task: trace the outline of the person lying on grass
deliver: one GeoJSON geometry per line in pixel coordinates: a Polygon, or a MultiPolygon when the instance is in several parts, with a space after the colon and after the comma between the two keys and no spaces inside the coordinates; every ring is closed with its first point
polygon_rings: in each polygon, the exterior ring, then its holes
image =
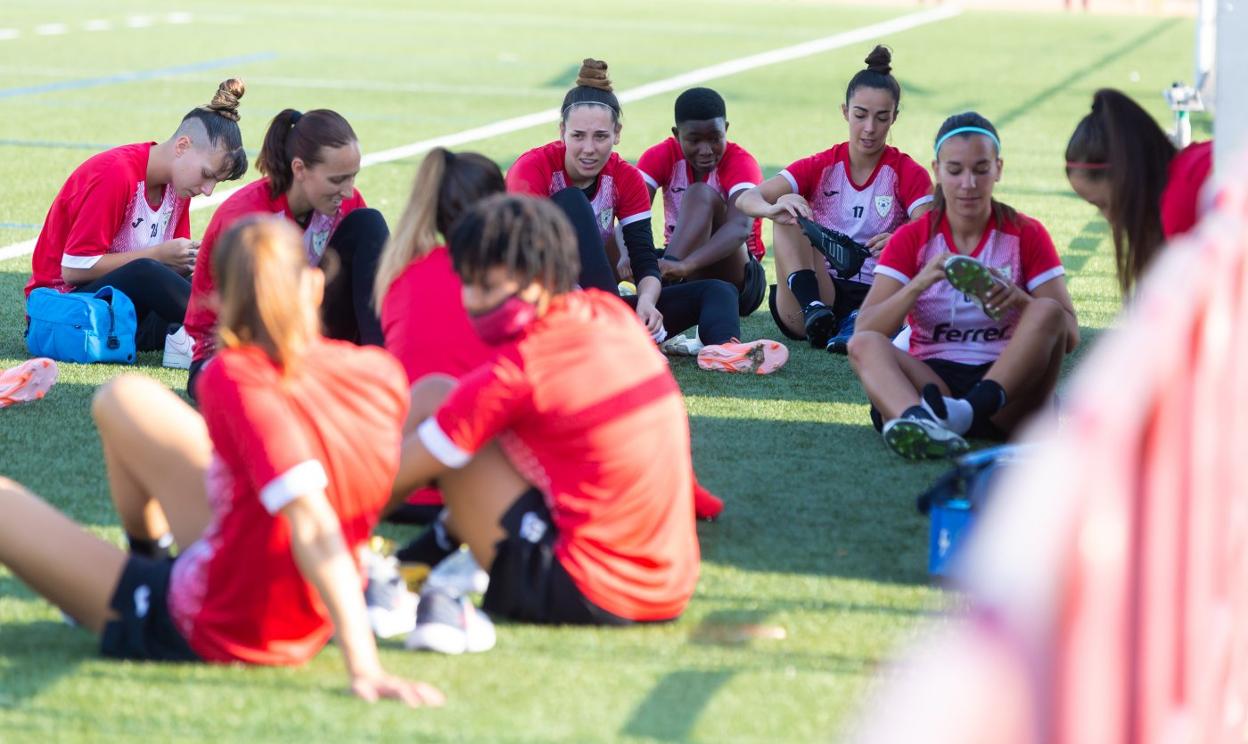
{"type": "Polygon", "coordinates": [[[564,215],[547,199],[499,194],[476,204],[459,220],[449,239],[450,258],[463,283],[463,304],[480,338],[497,349],[494,360],[457,380],[446,376],[428,376],[412,387],[412,421],[422,421],[405,439],[393,494],[400,500],[415,487],[437,481],[447,505],[442,548],[448,554],[464,542],[490,577],[483,608],[496,615],[537,623],[618,625],[676,618],[687,605],[698,579],[699,548],[695,529],[689,427],[682,397],[668,366],[632,309],[607,292],[575,289],[579,269],[575,236],[564,215]]]}
{"type": "Polygon", "coordinates": [[[1062,264],[1043,224],[992,198],[1002,171],[999,136],[991,123],[974,111],[949,117],[937,131],[933,168],[937,181],[933,209],[918,220],[901,227],[888,241],[875,272],[875,281],[862,306],[849,349],[850,361],[872,405],[872,418],[890,448],[907,459],[942,457],[966,450],[964,435],[1002,439],[1048,400],[1056,384],[1062,360],[1079,342],[1075,311],[1066,288],[1062,264]],[[908,352],[896,348],[888,338],[905,321],[913,328],[908,352]]]}
{"type": "Polygon", "coordinates": [[[366,614],[357,555],[389,497],[409,400],[403,370],[387,352],[321,338],[318,310],[325,280],[318,269],[309,268],[298,231],[278,216],[245,219],[222,236],[213,260],[221,299],[217,359],[201,373],[202,417],[166,387],[148,377],[130,374],[116,378],[96,395],[92,411],[101,436],[111,495],[130,544],[130,555],[84,530],[15,482],[0,479],[0,562],[101,640],[102,655],[122,659],[294,665],[309,661],[335,634],[344,656],[352,693],[366,700],[393,698],[414,706],[442,704],[444,697],[435,687],[390,676],[382,668],[366,614]],[[175,542],[182,552],[172,561],[168,551],[175,542]]]}

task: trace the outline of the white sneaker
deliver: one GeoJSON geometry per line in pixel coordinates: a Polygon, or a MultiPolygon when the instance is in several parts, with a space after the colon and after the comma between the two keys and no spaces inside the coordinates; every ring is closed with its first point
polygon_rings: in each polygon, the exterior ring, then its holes
{"type": "Polygon", "coordinates": [[[684,334],[680,334],[663,342],[660,348],[663,353],[672,356],[691,356],[696,357],[705,345],[695,336],[691,339],[684,334]]]}
{"type": "Polygon", "coordinates": [[[456,655],[468,652],[475,653],[490,650],[496,644],[496,635],[493,623],[465,597],[454,595],[442,589],[428,589],[421,594],[417,612],[417,619],[415,627],[405,640],[405,647],[412,650],[427,650],[456,655]]]}
{"type": "Polygon", "coordinates": [[[368,579],[365,591],[365,599],[370,625],[378,638],[391,638],[409,633],[415,628],[419,597],[407,589],[399,573],[397,561],[393,557],[383,556],[369,551],[363,556],[368,579]]]}
{"type": "Polygon", "coordinates": [[[179,326],[177,331],[166,336],[162,365],[168,368],[189,369],[192,359],[194,347],[194,342],[187,333],[184,326],[179,326]]]}
{"type": "Polygon", "coordinates": [[[440,562],[432,569],[425,581],[424,588],[446,590],[456,595],[473,594],[482,594],[487,590],[489,583],[489,575],[477,563],[469,550],[465,546],[440,562]]]}

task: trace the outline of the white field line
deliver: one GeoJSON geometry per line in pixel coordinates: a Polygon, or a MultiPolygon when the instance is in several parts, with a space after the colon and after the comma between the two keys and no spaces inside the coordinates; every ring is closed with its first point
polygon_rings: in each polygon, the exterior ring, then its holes
{"type": "MultiPolygon", "coordinates": [[[[822,38],[709,66],[620,92],[617,97],[623,103],[636,101],[754,69],[798,59],[866,41],[874,41],[885,35],[898,33],[955,17],[963,10],[954,4],[908,15],[822,38]]],[[[490,138],[557,121],[561,113],[559,107],[545,110],[365,155],[360,164],[364,167],[399,160],[424,153],[436,147],[453,147],[490,138]]],[[[191,206],[192,211],[217,206],[241,187],[217,190],[211,197],[194,199],[191,206]]],[[[25,255],[33,251],[35,238],[0,248],[0,261],[25,255]]]]}

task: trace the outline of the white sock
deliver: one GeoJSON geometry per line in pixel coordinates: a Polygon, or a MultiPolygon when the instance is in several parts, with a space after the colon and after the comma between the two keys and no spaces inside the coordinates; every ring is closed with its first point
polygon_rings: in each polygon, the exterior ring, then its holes
{"type": "Polygon", "coordinates": [[[942,396],[948,413],[945,423],[946,427],[960,435],[965,435],[972,425],[974,418],[974,411],[969,402],[963,399],[946,397],[942,396]]]}

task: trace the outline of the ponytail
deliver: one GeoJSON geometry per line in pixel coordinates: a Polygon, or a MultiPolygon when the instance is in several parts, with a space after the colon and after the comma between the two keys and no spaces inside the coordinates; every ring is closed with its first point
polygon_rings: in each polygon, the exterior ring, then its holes
{"type": "Polygon", "coordinates": [[[289,190],[293,181],[292,163],[297,157],[310,167],[323,161],[322,148],[337,148],[357,141],[357,137],[347,120],[336,112],[326,109],[318,109],[303,113],[293,109],[284,109],[273,119],[266,132],[260,153],[257,159],[257,167],[269,180],[270,198],[276,198],[289,190]]]}

